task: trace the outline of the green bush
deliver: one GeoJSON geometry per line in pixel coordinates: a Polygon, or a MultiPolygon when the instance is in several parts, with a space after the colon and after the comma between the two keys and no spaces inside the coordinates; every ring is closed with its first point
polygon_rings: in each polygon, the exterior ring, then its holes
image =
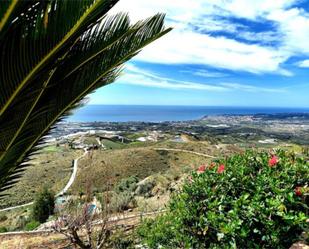
{"type": "Polygon", "coordinates": [[[28,222],[25,226],[25,230],[27,231],[31,231],[37,228],[40,224],[40,222],[36,221],[32,221],[28,222]]]}
{"type": "Polygon", "coordinates": [[[139,228],[139,234],[143,241],[151,248],[157,248],[161,246],[165,248],[289,248],[293,242],[297,241],[303,231],[308,232],[308,193],[309,165],[304,159],[294,157],[296,156],[279,150],[275,156],[271,156],[267,153],[258,153],[249,151],[242,155],[236,155],[224,160],[220,160],[208,167],[200,167],[198,172],[193,172],[179,193],[174,195],[169,206],[168,213],[152,221],[148,221],[139,228]]]}
{"type": "Polygon", "coordinates": [[[189,248],[189,242],[185,243],[186,238],[181,235],[177,230],[178,228],[176,218],[171,212],[167,212],[169,213],[159,216],[155,220],[151,219],[146,219],[142,224],[137,230],[137,234],[139,238],[141,238],[143,243],[147,244],[148,248],[160,248],[173,249],[181,247],[182,248],[189,248]],[[187,247],[183,247],[186,243],[187,247]]]}
{"type": "Polygon", "coordinates": [[[138,178],[135,176],[130,176],[130,177],[123,179],[115,186],[115,191],[118,193],[125,192],[125,191],[129,192],[133,192],[136,188],[136,184],[138,183],[138,178]]]}
{"type": "Polygon", "coordinates": [[[48,217],[54,213],[54,204],[55,200],[54,193],[51,191],[46,187],[44,187],[42,191],[38,193],[34,201],[34,203],[32,209],[32,219],[41,223],[45,222],[48,218],[48,217]]]}
{"type": "Polygon", "coordinates": [[[4,233],[9,231],[8,230],[6,227],[0,227],[0,233],[4,233]]]}
{"type": "Polygon", "coordinates": [[[117,231],[113,233],[111,237],[110,236],[107,243],[108,245],[109,246],[105,248],[122,249],[132,249],[137,248],[133,245],[135,245],[135,234],[133,233],[129,233],[129,234],[124,231],[120,229],[117,230],[117,231]]]}

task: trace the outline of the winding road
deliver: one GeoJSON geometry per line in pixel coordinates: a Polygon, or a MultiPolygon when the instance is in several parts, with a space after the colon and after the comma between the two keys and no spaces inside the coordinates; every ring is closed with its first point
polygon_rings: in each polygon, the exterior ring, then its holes
{"type": "Polygon", "coordinates": [[[84,154],[81,156],[75,159],[74,158],[73,165],[73,171],[71,176],[68,182],[64,188],[57,194],[54,196],[57,197],[66,193],[69,188],[70,188],[74,181],[76,177],[77,173],[78,164],[78,160],[79,160],[84,157],[88,153],[87,149],[84,149],[84,154]]]}
{"type": "MultiPolygon", "coordinates": [[[[73,171],[71,176],[65,187],[58,193],[54,196],[57,197],[66,193],[69,188],[70,188],[74,181],[76,177],[77,173],[78,165],[78,161],[82,158],[88,153],[87,149],[84,149],[84,154],[79,157],[73,160],[73,171]]],[[[33,204],[33,201],[25,204],[10,207],[2,209],[0,209],[0,212],[13,210],[18,208],[25,207],[29,206],[33,204]]]]}

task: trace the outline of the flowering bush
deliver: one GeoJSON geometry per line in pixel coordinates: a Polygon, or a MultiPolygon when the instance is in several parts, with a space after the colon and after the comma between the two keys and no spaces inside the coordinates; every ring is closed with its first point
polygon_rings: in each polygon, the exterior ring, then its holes
{"type": "Polygon", "coordinates": [[[273,155],[249,151],[242,155],[236,155],[224,160],[220,160],[205,168],[203,172],[193,172],[190,180],[185,183],[180,193],[174,195],[170,204],[168,213],[154,220],[148,221],[141,226],[139,233],[144,242],[151,248],[157,248],[161,246],[165,248],[289,248],[294,241],[298,240],[303,231],[308,231],[308,190],[309,168],[308,162],[291,154],[281,151],[273,155]]]}
{"type": "Polygon", "coordinates": [[[198,173],[203,173],[206,169],[206,165],[201,165],[197,170],[198,173]]]}
{"type": "Polygon", "coordinates": [[[273,155],[272,156],[269,160],[269,163],[268,163],[270,167],[273,167],[277,165],[279,161],[277,156],[273,155]]]}

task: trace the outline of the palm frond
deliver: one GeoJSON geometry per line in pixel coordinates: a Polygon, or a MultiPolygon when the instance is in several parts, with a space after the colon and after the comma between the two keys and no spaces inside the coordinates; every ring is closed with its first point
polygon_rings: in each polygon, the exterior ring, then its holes
{"type": "MultiPolygon", "coordinates": [[[[44,138],[56,123],[68,115],[72,110],[80,105],[85,96],[100,87],[112,83],[117,79],[124,63],[140,52],[142,48],[170,31],[164,28],[164,14],[159,14],[131,26],[128,15],[121,13],[110,17],[105,14],[118,0],[88,0],[80,1],[58,0],[48,1],[29,1],[26,9],[21,9],[20,4],[14,12],[16,17],[10,17],[10,25],[4,24],[7,28],[0,31],[0,50],[3,51],[0,56],[0,187],[0,191],[12,186],[18,179],[29,164],[27,159],[36,152],[44,142],[44,138]]],[[[2,21],[5,12],[1,9],[0,16],[2,21]]],[[[6,6],[10,6],[10,0],[6,6]]]]}
{"type": "Polygon", "coordinates": [[[7,34],[0,42],[0,49],[3,53],[1,60],[2,70],[7,73],[1,75],[0,82],[4,82],[0,86],[0,90],[3,94],[0,103],[0,117],[2,116],[19,92],[34,80],[36,75],[54,63],[62,49],[67,49],[71,42],[78,37],[94,22],[105,14],[118,0],[95,1],[93,0],[73,1],[51,0],[49,1],[32,1],[33,5],[28,9],[18,15],[11,24],[10,30],[7,34]],[[12,63],[15,67],[9,67],[12,63]]]}

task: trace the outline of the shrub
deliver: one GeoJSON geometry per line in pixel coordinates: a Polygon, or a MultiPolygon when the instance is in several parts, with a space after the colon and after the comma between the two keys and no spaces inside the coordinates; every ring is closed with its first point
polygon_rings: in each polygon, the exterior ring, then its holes
{"type": "Polygon", "coordinates": [[[198,172],[193,172],[179,193],[174,195],[169,206],[168,213],[149,223],[149,221],[141,227],[139,233],[143,241],[151,248],[157,248],[161,245],[165,248],[288,248],[293,242],[297,240],[303,231],[308,231],[308,193],[309,164],[304,159],[295,157],[295,155],[281,151],[277,152],[276,156],[272,156],[267,153],[258,153],[249,151],[242,155],[236,155],[224,160],[220,160],[207,167],[200,167],[198,172]]]}
{"type": "Polygon", "coordinates": [[[155,220],[151,219],[146,219],[140,226],[137,231],[137,234],[142,240],[149,248],[156,248],[173,249],[181,247],[182,248],[189,248],[189,243],[185,243],[185,237],[181,238],[181,234],[177,230],[179,226],[174,226],[177,224],[176,217],[169,212],[167,214],[159,216],[155,220]],[[184,245],[188,245],[185,247],[184,245]]]}
{"type": "Polygon", "coordinates": [[[25,230],[27,231],[31,231],[37,228],[40,224],[40,222],[32,220],[33,221],[28,222],[25,226],[25,230]]]}
{"type": "Polygon", "coordinates": [[[0,227],[0,233],[4,233],[9,231],[8,230],[6,227],[0,227]]]}
{"type": "Polygon", "coordinates": [[[2,214],[1,216],[0,214],[0,222],[6,221],[8,218],[6,215],[2,214]]]}
{"type": "Polygon", "coordinates": [[[152,194],[151,192],[154,187],[156,184],[155,180],[153,176],[149,176],[151,177],[148,177],[138,183],[136,188],[135,193],[137,195],[146,197],[150,197],[152,194]]]}
{"type": "Polygon", "coordinates": [[[38,193],[34,201],[33,207],[32,210],[32,219],[41,223],[45,222],[48,218],[48,217],[54,213],[54,203],[55,199],[54,197],[54,193],[47,189],[47,187],[44,187],[42,191],[38,193]]]}
{"type": "Polygon", "coordinates": [[[127,192],[123,192],[118,194],[115,193],[112,197],[110,203],[110,209],[113,211],[121,212],[130,208],[134,208],[136,205],[135,199],[133,197],[132,193],[127,192]]]}
{"type": "Polygon", "coordinates": [[[28,221],[28,217],[27,217],[24,215],[19,215],[15,217],[14,218],[14,219],[10,225],[12,228],[12,230],[23,230],[25,226],[28,221]]]}
{"type": "Polygon", "coordinates": [[[123,179],[115,186],[115,191],[118,193],[124,192],[126,191],[131,192],[135,191],[137,185],[136,185],[138,182],[138,178],[135,176],[130,176],[130,177],[123,179]]]}
{"type": "Polygon", "coordinates": [[[135,242],[135,237],[134,233],[129,233],[129,234],[124,231],[119,229],[118,231],[114,232],[107,242],[108,246],[108,247],[105,248],[122,249],[132,249],[137,248],[134,246],[135,242]]]}

